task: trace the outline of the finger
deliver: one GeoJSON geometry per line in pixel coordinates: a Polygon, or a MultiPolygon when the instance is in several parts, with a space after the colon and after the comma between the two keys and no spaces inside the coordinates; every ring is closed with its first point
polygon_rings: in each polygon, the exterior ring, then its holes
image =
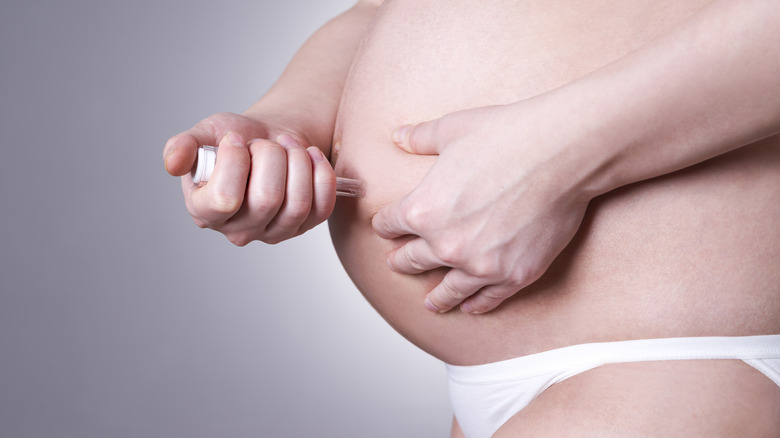
{"type": "Polygon", "coordinates": [[[424,122],[415,125],[405,125],[397,129],[393,134],[393,140],[397,146],[410,153],[425,155],[435,155],[439,154],[449,139],[446,131],[448,124],[442,119],[438,119],[430,121],[424,122]]]}
{"type": "Polygon", "coordinates": [[[433,252],[428,244],[421,238],[416,238],[409,241],[399,248],[390,253],[388,257],[388,264],[392,271],[407,274],[417,274],[446,265],[433,253],[433,252]]]}
{"type": "Polygon", "coordinates": [[[266,228],[279,211],[284,201],[287,173],[287,155],[284,149],[274,141],[257,139],[251,142],[249,146],[251,157],[251,169],[249,177],[246,200],[246,215],[254,228],[264,233],[266,228]]]}
{"type": "Polygon", "coordinates": [[[287,154],[287,177],[284,201],[279,211],[267,229],[270,236],[276,236],[282,240],[299,234],[299,229],[310,213],[313,199],[312,166],[308,152],[289,136],[286,142],[284,136],[281,136],[282,146],[287,154]]]}
{"type": "Polygon", "coordinates": [[[334,209],[336,200],[336,177],[332,167],[320,149],[313,146],[306,149],[312,162],[313,182],[313,195],[312,208],[309,216],[301,227],[301,231],[305,231],[312,228],[327,219],[334,209]]]}
{"type": "MultiPolygon", "coordinates": [[[[217,160],[211,178],[203,189],[189,189],[190,199],[189,207],[192,215],[197,217],[211,227],[217,226],[225,222],[237,212],[242,205],[246,188],[250,165],[250,156],[243,139],[240,135],[234,132],[229,132],[222,139],[217,150],[217,160]]],[[[184,180],[190,180],[185,175],[184,180]]]]}
{"type": "Polygon", "coordinates": [[[410,234],[416,234],[406,219],[405,213],[406,197],[398,201],[384,207],[372,217],[372,226],[376,234],[385,239],[391,239],[410,234]]]}
{"type": "Polygon", "coordinates": [[[478,291],[485,286],[484,280],[472,276],[459,269],[450,269],[439,284],[426,296],[425,303],[425,307],[432,311],[445,312],[450,310],[478,291]]]}
{"type": "Polygon", "coordinates": [[[504,301],[518,292],[518,286],[514,285],[491,285],[481,289],[460,305],[461,311],[473,314],[482,314],[493,310],[497,307],[504,301]]]}
{"type": "Polygon", "coordinates": [[[165,167],[167,172],[174,176],[182,176],[191,171],[197,155],[197,148],[202,145],[216,145],[217,141],[214,130],[212,126],[201,123],[184,132],[171,137],[166,143],[163,153],[165,167]]]}

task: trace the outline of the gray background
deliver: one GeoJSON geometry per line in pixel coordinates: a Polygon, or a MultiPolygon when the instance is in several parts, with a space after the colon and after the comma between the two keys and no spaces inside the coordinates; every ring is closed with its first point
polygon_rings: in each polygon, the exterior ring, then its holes
{"type": "Polygon", "coordinates": [[[303,40],[326,20],[349,7],[351,1],[127,1],[105,0],[38,1],[3,0],[0,6],[0,121],[2,144],[0,179],[0,432],[3,437],[401,437],[447,436],[451,417],[443,365],[401,338],[374,312],[346,277],[334,253],[325,225],[298,239],[274,246],[255,243],[243,249],[232,246],[220,233],[196,228],[183,206],[178,180],[165,174],[161,157],[164,140],[216,111],[242,111],[268,88],[303,40]]]}

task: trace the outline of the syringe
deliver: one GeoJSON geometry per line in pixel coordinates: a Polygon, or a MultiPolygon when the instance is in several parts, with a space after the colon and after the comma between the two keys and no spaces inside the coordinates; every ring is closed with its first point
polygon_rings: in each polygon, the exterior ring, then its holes
{"type": "MultiPolygon", "coordinates": [[[[197,153],[196,162],[191,172],[193,183],[197,185],[204,185],[210,178],[216,163],[217,147],[213,146],[200,146],[197,153]]],[[[337,196],[361,198],[365,195],[365,183],[359,180],[341,177],[337,177],[337,187],[336,192],[337,196]]]]}

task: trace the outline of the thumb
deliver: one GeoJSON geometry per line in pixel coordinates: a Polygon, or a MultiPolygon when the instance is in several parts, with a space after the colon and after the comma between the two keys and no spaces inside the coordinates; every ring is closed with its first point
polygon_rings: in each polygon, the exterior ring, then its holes
{"type": "Polygon", "coordinates": [[[396,145],[407,152],[415,154],[426,155],[438,155],[443,147],[445,140],[436,135],[441,135],[441,127],[438,119],[431,121],[425,122],[415,125],[404,125],[394,131],[393,136],[393,140],[396,145]]]}

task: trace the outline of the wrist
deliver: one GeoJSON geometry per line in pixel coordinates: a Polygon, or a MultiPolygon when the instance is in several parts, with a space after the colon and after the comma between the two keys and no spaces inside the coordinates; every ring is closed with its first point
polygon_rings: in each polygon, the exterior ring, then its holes
{"type": "Polygon", "coordinates": [[[655,111],[629,101],[608,75],[587,76],[541,96],[544,120],[552,137],[551,143],[556,150],[557,174],[567,181],[567,188],[575,199],[587,201],[625,185],[654,176],[651,160],[644,160],[647,149],[653,149],[659,135],[653,135],[657,130],[652,126],[659,121],[647,115],[655,111]]]}
{"type": "Polygon", "coordinates": [[[304,146],[317,146],[328,157],[330,152],[335,120],[335,114],[331,119],[318,114],[314,111],[304,107],[278,101],[267,97],[263,97],[241,114],[266,126],[269,139],[274,140],[278,135],[287,134],[292,136],[304,146]]]}
{"type": "Polygon", "coordinates": [[[577,203],[586,203],[595,197],[616,188],[618,184],[610,172],[610,167],[614,159],[613,151],[605,146],[614,140],[605,138],[610,133],[605,120],[597,115],[595,102],[586,94],[588,90],[579,90],[567,86],[511,105],[515,120],[524,125],[521,129],[520,136],[528,135],[530,141],[535,142],[538,147],[525,153],[540,154],[536,157],[527,157],[541,165],[535,178],[541,185],[550,189],[547,195],[577,203]]]}

